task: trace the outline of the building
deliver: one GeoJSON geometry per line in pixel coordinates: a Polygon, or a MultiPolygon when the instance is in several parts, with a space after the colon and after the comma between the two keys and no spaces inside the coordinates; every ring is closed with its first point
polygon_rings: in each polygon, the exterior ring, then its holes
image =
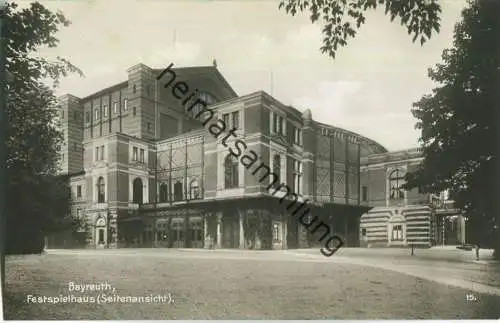
{"type": "MultiPolygon", "coordinates": [[[[383,184],[381,168],[387,168],[399,154],[388,153],[383,146],[359,134],[315,121],[310,111],[301,112],[293,107],[285,105],[263,91],[238,96],[215,66],[173,68],[171,63],[168,69],[153,69],[141,63],[129,69],[127,80],[81,99],[68,94],[61,96],[59,104],[65,141],[61,158],[61,172],[70,173],[73,193],[73,214],[85,220],[85,246],[98,248],[137,247],[243,248],[266,249],[303,248],[318,244],[318,236],[299,224],[291,206],[307,205],[309,220],[319,219],[331,225],[334,234],[341,236],[347,246],[374,245],[377,230],[370,222],[383,212],[385,221],[392,222],[392,213],[403,212],[409,222],[408,212],[429,212],[429,205],[415,203],[426,198],[419,195],[414,199],[410,193],[395,193],[405,195],[403,209],[391,210],[397,205],[382,203],[381,196],[391,195],[383,184]],[[224,125],[224,138],[216,134],[212,124],[224,125]]],[[[411,163],[416,158],[402,154],[401,163],[411,163]]],[[[49,242],[49,246],[67,245],[54,237],[49,242]]],[[[429,234],[426,241],[419,238],[422,244],[430,245],[434,243],[429,234]]],[[[410,232],[410,226],[403,226],[403,236],[410,232]]],[[[414,240],[404,238],[399,246],[414,240]]],[[[424,221],[430,229],[432,221],[424,221]]],[[[392,239],[387,245],[395,245],[392,239]]]]}
{"type": "Polygon", "coordinates": [[[438,197],[427,194],[423,194],[416,188],[410,191],[402,189],[406,173],[415,171],[423,158],[421,153],[417,148],[408,150],[391,152],[371,155],[362,159],[361,166],[362,204],[373,208],[361,217],[360,245],[367,247],[399,247],[412,245],[416,247],[429,247],[433,245],[456,245],[465,243],[465,219],[458,210],[453,208],[453,201],[450,201],[445,193],[438,197]]]}

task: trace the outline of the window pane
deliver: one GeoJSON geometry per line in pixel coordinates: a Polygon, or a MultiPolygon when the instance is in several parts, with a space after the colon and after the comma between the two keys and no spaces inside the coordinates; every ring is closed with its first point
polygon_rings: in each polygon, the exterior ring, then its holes
{"type": "Polygon", "coordinates": [[[237,111],[232,113],[232,126],[236,128],[239,128],[239,112],[237,111]]]}
{"type": "Polygon", "coordinates": [[[276,114],[274,113],[272,113],[273,125],[273,132],[276,133],[278,132],[278,119],[276,114]]]}

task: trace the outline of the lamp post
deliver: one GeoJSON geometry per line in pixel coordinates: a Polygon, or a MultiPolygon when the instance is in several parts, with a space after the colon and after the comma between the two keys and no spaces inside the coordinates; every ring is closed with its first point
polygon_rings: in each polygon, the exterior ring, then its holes
{"type": "MultiPolygon", "coordinates": [[[[6,167],[6,159],[7,159],[5,138],[6,140],[6,114],[5,110],[6,106],[6,100],[5,96],[6,92],[6,58],[3,26],[4,22],[4,16],[7,6],[6,0],[0,0],[0,146],[0,183],[6,184],[7,180],[6,167]]],[[[4,290],[5,284],[5,253],[7,250],[6,246],[7,242],[5,233],[7,232],[5,227],[7,223],[6,209],[5,202],[6,202],[5,195],[6,190],[0,190],[0,217],[1,221],[0,228],[0,236],[3,241],[0,241],[1,265],[1,290],[4,290]]]]}

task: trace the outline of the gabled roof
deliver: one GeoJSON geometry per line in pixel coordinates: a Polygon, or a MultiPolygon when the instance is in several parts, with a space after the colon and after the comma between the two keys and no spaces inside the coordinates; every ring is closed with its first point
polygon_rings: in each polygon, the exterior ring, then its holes
{"type": "MultiPolygon", "coordinates": [[[[201,75],[214,74],[216,78],[220,80],[229,91],[232,96],[238,96],[237,94],[231,86],[220,72],[215,66],[189,66],[187,67],[174,67],[173,70],[181,75],[195,75],[199,74],[201,75]]],[[[94,97],[98,97],[106,93],[118,90],[128,85],[128,80],[115,84],[105,88],[81,98],[81,100],[88,100],[94,97]]],[[[162,72],[165,68],[153,68],[152,72],[156,75],[162,72]]]]}

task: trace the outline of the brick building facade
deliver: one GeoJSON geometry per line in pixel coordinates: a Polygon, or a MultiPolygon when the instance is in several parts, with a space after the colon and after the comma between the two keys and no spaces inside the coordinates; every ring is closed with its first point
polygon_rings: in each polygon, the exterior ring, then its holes
{"type": "MultiPolygon", "coordinates": [[[[335,233],[343,238],[347,246],[372,245],[368,242],[376,230],[367,225],[366,219],[381,211],[388,193],[379,184],[385,181],[387,170],[373,166],[386,163],[387,150],[379,144],[356,133],[314,121],[309,110],[302,113],[261,91],[239,97],[215,66],[173,68],[158,81],[157,77],[163,71],[140,64],[128,69],[128,80],[83,98],[65,94],[59,100],[65,143],[62,151],[61,171],[72,174],[73,214],[85,220],[85,245],[89,247],[165,247],[274,249],[308,247],[317,244],[317,239],[280,203],[293,193],[300,195],[300,201],[309,203],[310,217],[318,217],[331,225],[335,233]],[[168,88],[173,78],[185,82],[193,96],[207,103],[214,112],[214,120],[221,120],[229,127],[234,128],[234,136],[225,141],[215,137],[196,115],[199,109],[188,111],[178,98],[179,88],[168,88]],[[258,170],[247,165],[241,158],[230,153],[228,146],[235,148],[237,139],[245,143],[245,154],[252,150],[258,170]],[[281,186],[279,190],[270,189],[271,177],[265,174],[271,172],[279,175],[281,186]]],[[[426,198],[405,192],[404,204],[418,204],[426,198]]],[[[426,211],[424,202],[412,214],[426,211]]],[[[61,241],[53,238],[48,245],[60,245],[61,241]]],[[[410,155],[406,163],[414,162],[410,155]]]]}

